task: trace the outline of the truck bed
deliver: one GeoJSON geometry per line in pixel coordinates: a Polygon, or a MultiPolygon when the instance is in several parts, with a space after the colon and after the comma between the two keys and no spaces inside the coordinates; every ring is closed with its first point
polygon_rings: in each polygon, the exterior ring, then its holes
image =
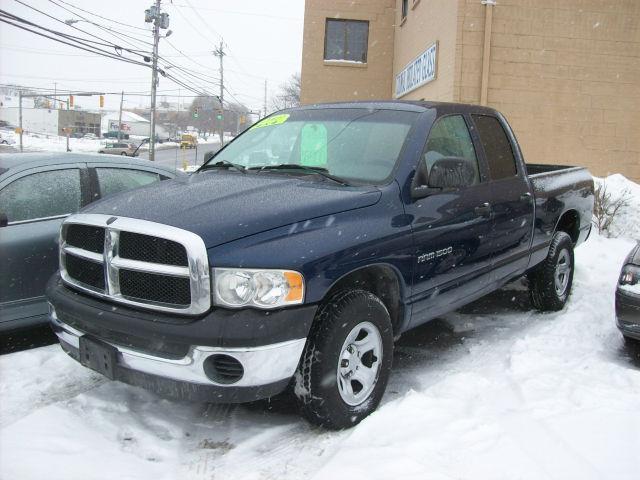
{"type": "Polygon", "coordinates": [[[531,265],[537,264],[546,257],[546,248],[551,240],[551,234],[555,231],[558,220],[571,223],[570,229],[572,238],[576,245],[584,241],[588,236],[590,230],[594,196],[594,189],[593,178],[587,169],[583,167],[556,165],[534,164],[526,164],[529,179],[535,199],[535,223],[531,265]]]}
{"type": "Polygon", "coordinates": [[[529,176],[539,175],[547,173],[551,173],[560,171],[564,170],[579,169],[582,167],[569,166],[563,165],[537,164],[531,164],[527,163],[526,165],[527,171],[529,176]]]}

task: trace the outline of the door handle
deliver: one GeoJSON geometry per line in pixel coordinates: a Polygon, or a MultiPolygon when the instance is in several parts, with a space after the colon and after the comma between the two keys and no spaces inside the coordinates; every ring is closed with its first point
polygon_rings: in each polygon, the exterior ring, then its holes
{"type": "Polygon", "coordinates": [[[491,216],[492,210],[491,205],[488,203],[483,203],[481,206],[475,207],[474,211],[476,215],[489,218],[491,216]]]}
{"type": "Polygon", "coordinates": [[[532,197],[531,193],[530,192],[526,192],[522,194],[521,193],[520,200],[521,202],[528,203],[532,197]]]}

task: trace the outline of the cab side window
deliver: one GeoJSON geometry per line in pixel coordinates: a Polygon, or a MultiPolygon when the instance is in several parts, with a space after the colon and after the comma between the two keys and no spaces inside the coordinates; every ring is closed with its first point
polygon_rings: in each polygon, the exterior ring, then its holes
{"type": "Polygon", "coordinates": [[[438,119],[430,132],[421,160],[426,168],[426,178],[420,180],[420,184],[429,185],[442,184],[442,179],[434,177],[444,175],[455,176],[455,185],[469,186],[480,183],[480,178],[477,157],[467,125],[462,115],[450,115],[438,119]]]}
{"type": "Polygon", "coordinates": [[[517,171],[515,159],[511,144],[503,128],[498,119],[492,116],[484,115],[472,115],[473,120],[476,125],[485,154],[489,168],[490,175],[492,180],[497,180],[517,176],[517,171]]]}
{"type": "Polygon", "coordinates": [[[81,207],[81,194],[80,171],[76,168],[40,172],[31,174],[17,179],[8,185],[0,191],[0,207],[7,216],[9,223],[29,220],[40,219],[75,213],[81,207]]]}

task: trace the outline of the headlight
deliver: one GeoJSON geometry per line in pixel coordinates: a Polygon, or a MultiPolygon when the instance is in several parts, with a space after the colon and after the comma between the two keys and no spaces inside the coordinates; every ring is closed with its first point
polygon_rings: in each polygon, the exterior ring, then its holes
{"type": "Polygon", "coordinates": [[[287,270],[231,269],[233,268],[213,268],[213,279],[214,303],[219,306],[235,308],[250,306],[267,309],[302,303],[304,298],[304,280],[302,274],[287,270]]]}

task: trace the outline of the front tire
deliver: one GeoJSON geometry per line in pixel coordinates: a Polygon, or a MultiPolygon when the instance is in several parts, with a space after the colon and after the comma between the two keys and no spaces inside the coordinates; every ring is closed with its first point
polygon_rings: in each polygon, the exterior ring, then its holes
{"type": "Polygon", "coordinates": [[[573,243],[570,236],[566,232],[559,231],[554,234],[546,259],[528,274],[531,301],[535,308],[541,311],[559,311],[564,307],[571,292],[574,270],[574,258],[573,243]]]}
{"type": "Polygon", "coordinates": [[[380,299],[365,290],[340,291],[319,308],[296,373],[294,390],[303,414],[311,423],[331,429],[348,428],[358,423],[376,409],[384,393],[391,369],[393,352],[393,332],[389,313],[380,299]]]}
{"type": "Polygon", "coordinates": [[[127,156],[127,153],[126,152],[122,152],[121,155],[122,156],[127,156]]]}

